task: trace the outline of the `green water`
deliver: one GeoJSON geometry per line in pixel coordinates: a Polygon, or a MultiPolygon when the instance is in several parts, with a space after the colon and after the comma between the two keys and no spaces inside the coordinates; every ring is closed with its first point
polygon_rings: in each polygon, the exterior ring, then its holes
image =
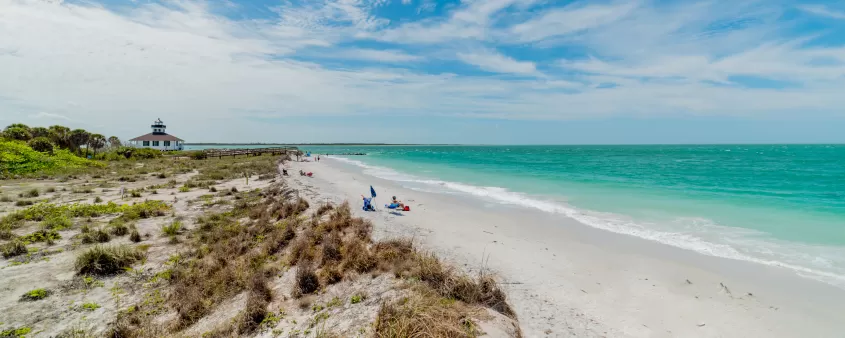
{"type": "Polygon", "coordinates": [[[376,146],[370,147],[304,146],[300,149],[319,153],[365,152],[368,156],[344,156],[336,161],[362,168],[366,174],[393,180],[413,189],[473,196],[486,201],[569,216],[594,227],[635,236],[711,255],[786,267],[840,285],[845,285],[845,145],[650,145],[646,146],[376,146]]]}

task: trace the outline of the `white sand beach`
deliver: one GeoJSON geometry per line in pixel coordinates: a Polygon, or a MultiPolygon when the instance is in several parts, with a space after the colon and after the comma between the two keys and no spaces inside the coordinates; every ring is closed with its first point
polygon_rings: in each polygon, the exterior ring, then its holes
{"type": "Polygon", "coordinates": [[[356,214],[374,221],[376,238],[407,236],[470,272],[485,269],[494,273],[503,284],[516,311],[526,337],[841,337],[845,324],[841,319],[845,304],[845,291],[823,283],[797,276],[785,269],[707,256],[632,237],[594,229],[564,217],[486,201],[464,195],[423,192],[406,188],[395,182],[368,176],[361,169],[324,156],[321,162],[292,162],[285,164],[292,176],[286,180],[313,202],[339,203],[348,200],[356,214]],[[361,211],[361,194],[369,194],[370,184],[378,191],[377,212],[361,211]],[[389,212],[383,206],[393,194],[411,207],[410,212],[389,212]],[[314,177],[302,177],[296,174],[300,169],[314,173],[314,177]]]}

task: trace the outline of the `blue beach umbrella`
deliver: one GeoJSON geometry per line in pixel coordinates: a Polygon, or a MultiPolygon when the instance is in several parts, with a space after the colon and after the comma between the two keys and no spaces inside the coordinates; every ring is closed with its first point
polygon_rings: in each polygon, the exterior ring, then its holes
{"type": "Polygon", "coordinates": [[[372,198],[375,198],[377,194],[376,193],[376,192],[372,186],[370,187],[371,193],[372,198]]]}

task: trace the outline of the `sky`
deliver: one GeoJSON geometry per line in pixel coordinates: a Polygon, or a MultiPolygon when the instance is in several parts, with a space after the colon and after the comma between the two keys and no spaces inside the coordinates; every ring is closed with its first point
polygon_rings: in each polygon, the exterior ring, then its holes
{"type": "Polygon", "coordinates": [[[471,0],[230,0],[208,1],[182,0],[0,0],[0,126],[20,122],[35,126],[61,124],[127,139],[150,132],[151,121],[161,117],[171,133],[190,142],[381,142],[404,143],[533,144],[733,143],[845,143],[845,1],[726,0],[688,1],[640,0],[618,1],[471,0]]]}

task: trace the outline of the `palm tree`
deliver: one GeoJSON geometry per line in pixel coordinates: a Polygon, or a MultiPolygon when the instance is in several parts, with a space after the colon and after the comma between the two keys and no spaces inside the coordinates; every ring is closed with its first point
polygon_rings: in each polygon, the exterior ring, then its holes
{"type": "Polygon", "coordinates": [[[32,136],[28,128],[26,128],[15,126],[10,126],[5,129],[2,133],[4,137],[16,140],[22,141],[26,141],[31,140],[32,136]]]}
{"type": "Polygon", "coordinates": [[[49,137],[54,144],[59,147],[67,149],[72,147],[71,146],[69,138],[70,133],[70,129],[66,127],[58,125],[48,127],[50,133],[49,137]]]}
{"type": "MultiPolygon", "coordinates": [[[[69,140],[72,147],[76,152],[78,154],[80,154],[81,146],[87,145],[90,137],[90,134],[86,131],[82,129],[75,129],[70,132],[69,136],[69,140]]],[[[87,155],[87,149],[86,152],[87,155]]]]}
{"type": "Polygon", "coordinates": [[[104,135],[98,134],[91,134],[88,141],[88,149],[93,149],[96,156],[96,150],[103,148],[106,144],[106,139],[104,135]]]}
{"type": "Polygon", "coordinates": [[[108,142],[111,147],[116,148],[120,147],[121,143],[120,139],[119,138],[115,136],[112,136],[108,138],[108,142]]]}
{"type": "Polygon", "coordinates": [[[50,135],[50,131],[46,128],[42,127],[32,127],[30,130],[31,133],[33,138],[43,137],[47,137],[50,135]]]}

